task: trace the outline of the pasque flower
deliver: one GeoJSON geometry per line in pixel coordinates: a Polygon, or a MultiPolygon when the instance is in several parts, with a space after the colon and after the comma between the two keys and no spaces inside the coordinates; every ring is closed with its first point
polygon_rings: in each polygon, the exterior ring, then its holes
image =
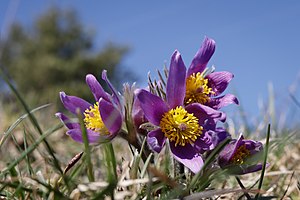
{"type": "MultiPolygon", "coordinates": [[[[86,82],[95,98],[95,102],[96,103],[92,104],[78,97],[74,96],[67,96],[64,92],[60,92],[60,98],[65,108],[75,115],[78,115],[78,111],[83,117],[84,124],[87,130],[87,134],[89,143],[94,144],[114,138],[121,128],[122,122],[121,106],[120,101],[119,95],[113,86],[108,79],[105,69],[102,74],[102,79],[107,83],[109,88],[111,89],[112,95],[106,93],[100,84],[94,76],[89,73],[86,77],[86,82]]],[[[71,136],[75,141],[79,142],[83,142],[82,134],[80,124],[77,119],[76,121],[70,119],[64,114],[60,112],[56,114],[57,118],[58,116],[68,129],[67,134],[71,136]]]]}
{"type": "Polygon", "coordinates": [[[262,169],[262,165],[261,163],[257,163],[257,157],[254,157],[260,154],[263,150],[263,146],[261,142],[259,142],[251,140],[245,140],[242,134],[241,134],[237,140],[233,140],[220,152],[219,159],[219,164],[221,168],[226,168],[230,169],[231,172],[235,174],[244,174],[253,172],[258,171],[262,169]]]}
{"type": "Polygon", "coordinates": [[[172,154],[178,161],[182,163],[195,173],[201,169],[203,162],[198,150],[201,146],[205,147],[212,144],[206,144],[202,137],[204,134],[206,124],[214,124],[219,120],[225,121],[225,114],[204,105],[197,103],[192,103],[186,106],[184,105],[184,101],[186,89],[186,68],[178,51],[175,51],[171,58],[170,68],[166,88],[166,100],[163,99],[145,90],[140,91],[137,96],[141,107],[147,120],[157,127],[157,128],[149,132],[147,136],[147,141],[151,149],[156,152],[160,152],[168,139],[172,154]]]}
{"type": "Polygon", "coordinates": [[[235,96],[231,94],[221,95],[228,85],[230,81],[233,77],[233,74],[225,71],[208,73],[205,71],[207,64],[212,56],[215,50],[215,41],[207,37],[206,37],[201,47],[195,55],[187,72],[186,85],[186,95],[184,101],[185,105],[193,103],[200,103],[206,105],[215,109],[219,109],[225,106],[233,103],[238,104],[238,100],[235,96]]]}

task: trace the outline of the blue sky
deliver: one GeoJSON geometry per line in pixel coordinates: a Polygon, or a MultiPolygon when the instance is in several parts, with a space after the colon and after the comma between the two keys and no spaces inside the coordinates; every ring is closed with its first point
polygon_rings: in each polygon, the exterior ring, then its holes
{"type": "MultiPolygon", "coordinates": [[[[66,1],[42,1],[36,0],[27,1],[21,0],[16,3],[16,14],[14,20],[29,24],[52,4],[64,8],[73,8],[77,10],[81,21],[86,27],[96,31],[96,45],[100,46],[107,41],[113,41],[128,45],[133,49],[124,61],[125,66],[134,70],[140,78],[140,86],[145,86],[147,74],[150,70],[154,75],[156,69],[161,69],[165,63],[169,63],[170,56],[175,49],[179,50],[187,67],[206,36],[213,38],[217,43],[216,51],[209,64],[215,66],[217,71],[229,71],[234,73],[235,77],[227,91],[237,93],[244,108],[249,115],[259,115],[258,102],[259,98],[266,99],[268,91],[268,83],[272,82],[274,86],[276,99],[280,102],[279,106],[283,111],[291,108],[292,103],[289,99],[289,88],[299,79],[300,67],[300,1],[261,1],[257,0],[251,1],[140,1],[82,1],[78,0],[66,1]]],[[[0,24],[3,28],[5,14],[13,1],[3,0],[0,3],[0,24]]],[[[296,96],[300,99],[300,91],[296,96]]]]}

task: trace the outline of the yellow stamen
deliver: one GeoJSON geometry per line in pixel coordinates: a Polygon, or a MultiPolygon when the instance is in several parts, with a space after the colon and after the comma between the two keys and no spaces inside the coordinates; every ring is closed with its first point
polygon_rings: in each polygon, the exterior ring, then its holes
{"type": "Polygon", "coordinates": [[[184,99],[185,105],[187,105],[193,103],[198,103],[205,104],[209,99],[209,95],[214,93],[211,88],[208,87],[208,79],[205,79],[201,73],[200,72],[196,73],[194,73],[186,79],[186,92],[185,101],[184,99]]]}
{"type": "Polygon", "coordinates": [[[175,146],[179,145],[184,146],[188,143],[193,144],[199,135],[200,136],[202,133],[203,127],[198,124],[198,120],[194,115],[187,112],[183,107],[179,106],[174,109],[172,109],[164,114],[161,120],[160,125],[161,129],[165,136],[166,137],[171,141],[175,141],[175,146]]]}
{"type": "Polygon", "coordinates": [[[109,133],[102,120],[101,117],[99,110],[99,103],[97,102],[94,106],[90,106],[90,108],[85,110],[84,117],[85,115],[84,121],[86,128],[87,128],[99,133],[100,134],[106,135],[109,134],[109,133]]]}
{"type": "Polygon", "coordinates": [[[238,148],[233,156],[230,160],[232,163],[240,165],[244,163],[245,159],[246,158],[250,155],[250,151],[247,149],[245,144],[243,145],[242,145],[238,148]]]}

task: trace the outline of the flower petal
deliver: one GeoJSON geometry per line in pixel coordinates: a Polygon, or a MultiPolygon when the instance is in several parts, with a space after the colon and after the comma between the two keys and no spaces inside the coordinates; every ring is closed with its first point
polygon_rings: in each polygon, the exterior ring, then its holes
{"type": "Polygon", "coordinates": [[[231,164],[230,161],[236,150],[236,141],[235,139],[233,140],[223,148],[224,149],[220,152],[218,160],[220,167],[226,167],[230,165],[231,164]]]}
{"type": "Polygon", "coordinates": [[[60,98],[65,108],[74,114],[78,115],[77,114],[76,111],[79,107],[81,113],[82,113],[91,106],[91,104],[84,100],[78,97],[74,96],[69,96],[64,93],[65,92],[60,92],[60,98]]]}
{"type": "Polygon", "coordinates": [[[224,140],[227,138],[231,138],[231,135],[224,129],[220,127],[212,131],[213,130],[207,131],[207,133],[211,138],[211,140],[212,144],[210,148],[211,148],[211,150],[213,149],[224,140]]]}
{"type": "Polygon", "coordinates": [[[141,107],[139,99],[135,96],[134,101],[132,108],[132,117],[134,125],[135,128],[138,133],[147,134],[146,130],[140,128],[140,125],[147,122],[147,120],[141,107]]]}
{"type": "Polygon", "coordinates": [[[194,173],[195,173],[199,172],[202,167],[204,163],[202,158],[190,144],[187,144],[184,146],[177,145],[176,147],[174,142],[170,142],[170,147],[173,154],[174,158],[183,164],[188,168],[194,173]]]}
{"type": "Polygon", "coordinates": [[[80,125],[77,121],[77,123],[72,122],[72,120],[70,120],[67,116],[62,113],[58,112],[60,113],[56,113],[55,116],[59,118],[65,125],[68,129],[76,129],[76,128],[80,129],[80,125]]]}
{"type": "Polygon", "coordinates": [[[258,141],[248,140],[244,140],[244,144],[246,145],[246,149],[248,149],[249,150],[251,155],[253,155],[257,153],[262,151],[263,147],[262,143],[258,141]]]}
{"type": "Polygon", "coordinates": [[[244,144],[244,140],[243,142],[244,138],[242,134],[240,134],[237,140],[236,140],[232,154],[232,157],[234,155],[239,147],[244,144]]]}
{"type": "Polygon", "coordinates": [[[166,139],[163,132],[162,133],[161,129],[156,129],[158,130],[151,131],[147,136],[147,142],[151,150],[152,150],[158,153],[161,151],[165,143],[166,139]]]}
{"type": "MultiPolygon", "coordinates": [[[[72,130],[68,130],[67,133],[71,138],[77,142],[82,143],[83,143],[82,133],[80,129],[70,129],[72,130]]],[[[97,133],[90,130],[87,130],[87,134],[88,138],[90,144],[95,144],[99,143],[100,137],[101,136],[97,133]]]]}
{"type": "Polygon", "coordinates": [[[106,93],[94,75],[90,74],[89,73],[86,77],[86,82],[91,90],[97,102],[101,98],[105,99],[106,101],[110,101],[109,95],[106,93]]]}
{"type": "Polygon", "coordinates": [[[120,96],[119,92],[117,92],[117,91],[111,83],[107,77],[107,71],[105,70],[103,70],[102,74],[102,78],[107,84],[113,94],[112,96],[115,104],[117,104],[120,108],[121,109],[120,105],[121,106],[119,95],[120,96]]]}
{"type": "Polygon", "coordinates": [[[225,167],[231,164],[230,161],[238,149],[243,143],[243,136],[241,133],[239,137],[236,141],[236,139],[232,140],[229,144],[228,143],[220,153],[219,156],[219,163],[221,167],[225,167]]]}
{"type": "Polygon", "coordinates": [[[170,108],[174,108],[177,106],[181,106],[183,103],[185,95],[186,85],[186,79],[185,81],[186,75],[186,68],[181,57],[180,53],[176,50],[173,54],[171,58],[170,68],[167,82],[166,95],[167,101],[170,106],[170,108]]]}
{"type": "Polygon", "coordinates": [[[203,42],[202,45],[194,57],[190,66],[188,70],[187,75],[188,76],[193,75],[191,74],[199,72],[201,73],[206,68],[207,64],[214,53],[215,49],[215,41],[207,37],[206,37],[203,42]]]}
{"type": "Polygon", "coordinates": [[[230,94],[228,94],[218,97],[214,98],[210,98],[209,102],[206,105],[212,108],[217,110],[221,109],[221,108],[231,104],[237,104],[238,106],[239,102],[238,100],[234,95],[230,94]]]}
{"type": "Polygon", "coordinates": [[[137,95],[138,100],[139,98],[141,108],[142,108],[147,119],[153,124],[158,126],[164,113],[165,113],[169,110],[166,104],[162,99],[155,95],[145,90],[141,90],[137,95]]]}
{"type": "Polygon", "coordinates": [[[119,131],[121,129],[122,123],[122,117],[120,112],[114,105],[107,101],[101,98],[100,97],[99,106],[99,111],[103,122],[110,133],[112,138],[111,139],[116,136],[116,135],[119,131]]]}
{"type": "Polygon", "coordinates": [[[210,150],[210,146],[212,145],[211,137],[206,134],[202,133],[202,134],[200,138],[199,136],[195,142],[194,143],[194,147],[198,150],[196,151],[202,154],[207,151],[210,150]],[[203,137],[202,135],[203,135],[205,136],[203,137]]]}
{"type": "Polygon", "coordinates": [[[226,119],[226,117],[225,113],[222,112],[211,108],[207,106],[197,103],[193,103],[186,106],[186,110],[190,113],[192,113],[198,118],[200,126],[201,125],[203,125],[205,121],[212,122],[222,121],[223,123],[226,119]]]}
{"type": "Polygon", "coordinates": [[[214,72],[204,77],[208,79],[208,86],[213,89],[211,90],[214,92],[214,96],[217,96],[223,92],[227,87],[229,83],[234,76],[233,74],[229,72],[224,71],[222,72],[214,72]]]}

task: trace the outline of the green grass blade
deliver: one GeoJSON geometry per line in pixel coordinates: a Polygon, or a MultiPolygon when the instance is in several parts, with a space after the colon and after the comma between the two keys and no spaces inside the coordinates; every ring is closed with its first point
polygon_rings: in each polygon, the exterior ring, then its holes
{"type": "MultiPolygon", "coordinates": [[[[27,154],[25,158],[26,160],[27,168],[29,175],[35,174],[34,173],[34,171],[31,165],[30,160],[28,154],[27,154]]],[[[23,132],[24,140],[24,149],[26,152],[27,148],[27,140],[25,128],[23,132]]]]}
{"type": "Polygon", "coordinates": [[[82,115],[78,112],[77,115],[79,119],[81,128],[83,141],[84,145],[85,153],[86,156],[85,156],[87,164],[87,170],[88,178],[90,182],[94,182],[95,181],[94,177],[93,166],[91,160],[91,152],[88,139],[87,132],[87,131],[85,127],[82,115]]]}
{"type": "Polygon", "coordinates": [[[105,154],[105,159],[107,163],[108,173],[108,182],[112,182],[116,184],[117,182],[117,176],[116,167],[117,167],[115,154],[114,151],[113,146],[111,142],[107,142],[109,143],[104,144],[105,154]]]}
{"type": "Polygon", "coordinates": [[[116,184],[109,184],[105,189],[98,193],[92,198],[90,199],[93,200],[105,199],[105,196],[106,198],[108,194],[112,195],[110,196],[111,198],[109,199],[114,199],[113,194],[110,193],[114,190],[114,189],[116,186],[116,184]]]}
{"type": "MultiPolygon", "coordinates": [[[[29,118],[33,125],[41,136],[43,135],[43,132],[36,119],[32,114],[26,103],[17,90],[10,81],[8,77],[5,74],[1,73],[0,75],[2,76],[3,80],[7,83],[9,87],[15,95],[20,102],[24,109],[27,113],[29,118]]],[[[53,151],[50,145],[45,138],[43,141],[47,149],[47,150],[53,159],[55,167],[61,173],[59,174],[63,174],[63,171],[60,166],[59,162],[55,156],[53,151]]],[[[2,68],[1,69],[2,71],[2,68]]]]}
{"type": "Polygon", "coordinates": [[[138,172],[142,173],[141,172],[140,167],[139,167],[141,159],[142,159],[144,149],[146,141],[146,137],[145,137],[142,144],[141,149],[140,147],[139,152],[138,154],[134,153],[134,159],[133,166],[131,172],[132,177],[130,178],[136,179],[138,176],[138,172]]]}
{"type": "Polygon", "coordinates": [[[231,139],[227,138],[220,144],[216,147],[208,157],[200,171],[193,177],[190,184],[188,185],[187,190],[187,191],[191,189],[195,186],[199,179],[204,169],[206,169],[206,167],[214,161],[216,157],[225,146],[229,143],[231,139]]]}
{"type": "Polygon", "coordinates": [[[62,128],[63,125],[59,125],[45,132],[41,137],[37,139],[35,143],[33,143],[29,148],[28,146],[27,150],[22,153],[15,161],[10,164],[9,164],[7,168],[0,172],[0,178],[4,175],[11,169],[14,167],[20,162],[30,153],[34,151],[40,143],[44,141],[46,137],[47,137],[53,133],[61,128],[62,128]]]}
{"type": "MultiPolygon", "coordinates": [[[[4,143],[8,137],[9,137],[12,132],[22,121],[28,117],[28,113],[27,113],[23,115],[16,120],[4,133],[3,136],[0,141],[0,149],[4,143]]],[[[30,111],[31,114],[37,111],[47,107],[51,105],[49,104],[45,104],[30,111]]]]}
{"type": "Polygon", "coordinates": [[[244,194],[248,200],[251,200],[252,199],[250,195],[246,192],[246,188],[245,187],[242,183],[240,179],[236,176],[237,177],[235,177],[239,185],[244,192],[244,194]]]}
{"type": "Polygon", "coordinates": [[[15,136],[12,135],[12,139],[13,141],[15,146],[19,152],[23,152],[22,148],[21,147],[18,143],[17,138],[16,140],[15,136]]]}
{"type": "Polygon", "coordinates": [[[110,142],[103,144],[104,152],[104,161],[106,162],[107,174],[108,177],[107,177],[109,185],[104,189],[98,193],[95,194],[93,198],[90,198],[93,200],[104,199],[104,197],[109,195],[110,197],[110,199],[114,199],[114,191],[117,185],[118,180],[117,179],[116,164],[116,160],[114,151],[113,146],[111,142],[110,142]]]}
{"type": "Polygon", "coordinates": [[[0,184],[4,186],[5,187],[16,188],[21,187],[21,190],[26,191],[24,192],[34,193],[34,192],[41,196],[43,195],[43,192],[39,190],[29,188],[29,187],[22,186],[18,186],[20,185],[15,183],[10,182],[0,181],[0,184]]]}
{"type": "Polygon", "coordinates": [[[25,193],[22,189],[22,183],[19,183],[18,187],[16,188],[13,194],[13,196],[18,196],[20,200],[21,199],[25,199],[25,193]]]}
{"type": "MultiPolygon", "coordinates": [[[[258,190],[260,191],[262,187],[264,177],[267,161],[268,152],[269,146],[270,133],[270,129],[271,125],[269,123],[267,130],[266,143],[264,153],[264,158],[261,174],[258,186],[258,190]]],[[[261,194],[259,193],[257,193],[255,197],[256,200],[258,200],[260,198],[261,194]]]]}
{"type": "Polygon", "coordinates": [[[143,169],[142,167],[140,178],[144,178],[146,172],[152,158],[153,154],[154,153],[150,153],[150,154],[144,164],[143,169]]]}
{"type": "Polygon", "coordinates": [[[58,197],[58,199],[70,199],[67,197],[62,193],[55,187],[54,187],[50,184],[48,184],[44,182],[39,180],[40,179],[33,178],[32,180],[43,186],[48,189],[48,193],[50,194],[50,192],[53,192],[56,197],[58,197]]]}
{"type": "Polygon", "coordinates": [[[291,184],[293,177],[295,173],[295,172],[294,170],[291,176],[288,184],[287,187],[282,196],[280,199],[281,200],[283,200],[286,195],[289,188],[291,184]]]}

